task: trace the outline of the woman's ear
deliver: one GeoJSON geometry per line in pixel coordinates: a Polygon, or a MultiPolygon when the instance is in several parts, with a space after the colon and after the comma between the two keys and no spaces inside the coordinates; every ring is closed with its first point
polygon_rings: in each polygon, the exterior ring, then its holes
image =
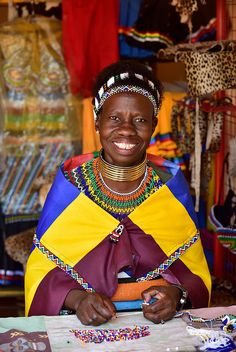
{"type": "Polygon", "coordinates": [[[95,122],[95,129],[96,133],[99,133],[99,125],[98,127],[99,123],[98,125],[98,118],[95,122]]]}
{"type": "Polygon", "coordinates": [[[155,116],[152,121],[152,132],[153,134],[157,125],[158,120],[155,116]]]}

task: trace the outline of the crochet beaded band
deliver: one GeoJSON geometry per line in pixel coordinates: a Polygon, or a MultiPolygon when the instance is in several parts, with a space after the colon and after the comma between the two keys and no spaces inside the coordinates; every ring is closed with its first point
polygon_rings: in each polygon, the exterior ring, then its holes
{"type": "MultiPolygon", "coordinates": [[[[94,100],[94,116],[95,122],[97,119],[102,106],[106,100],[110,97],[115,94],[129,92],[141,94],[149,99],[153,105],[154,109],[154,116],[156,116],[158,112],[159,108],[158,108],[155,96],[151,92],[146,89],[141,87],[137,83],[136,85],[132,84],[121,84],[119,83],[130,78],[130,75],[127,71],[116,76],[112,76],[98,91],[98,93],[94,100]]],[[[138,81],[144,81],[151,90],[155,90],[155,86],[153,82],[149,80],[145,81],[143,76],[140,74],[135,74],[134,77],[138,81]]],[[[156,92],[158,100],[160,99],[160,95],[157,89],[156,92]]]]}

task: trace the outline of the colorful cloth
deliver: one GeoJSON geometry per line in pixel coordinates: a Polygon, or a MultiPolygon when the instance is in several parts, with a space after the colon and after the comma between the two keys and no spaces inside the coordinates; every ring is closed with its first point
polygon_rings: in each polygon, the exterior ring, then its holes
{"type": "Polygon", "coordinates": [[[98,73],[105,67],[112,63],[117,61],[119,56],[118,39],[119,5],[118,0],[113,1],[105,0],[107,1],[93,0],[88,1],[74,0],[69,1],[63,0],[62,5],[62,9],[63,13],[62,20],[63,40],[62,41],[65,60],[70,76],[70,89],[73,94],[78,94],[84,98],[92,95],[92,88],[94,80],[98,73]]]}
{"type": "Polygon", "coordinates": [[[25,279],[26,307],[26,315],[57,315],[62,307],[66,296],[71,289],[85,289],[90,292],[96,291],[112,298],[116,291],[118,284],[118,273],[129,267],[134,279],[149,280],[160,275],[170,283],[181,283],[188,291],[192,306],[196,308],[208,305],[211,288],[211,281],[206,260],[204,256],[200,239],[197,234],[197,220],[187,185],[180,168],[174,164],[152,155],[148,155],[148,160],[154,164],[160,172],[166,171],[173,176],[160,188],[141,203],[126,217],[120,221],[107,212],[92,200],[79,188],[70,183],[63,173],[74,169],[93,158],[93,154],[87,154],[70,159],[60,167],[53,185],[49,193],[36,231],[34,243],[27,265],[25,279]],[[110,237],[118,228],[123,228],[118,243],[111,242],[110,237]]]}
{"type": "Polygon", "coordinates": [[[144,0],[120,0],[120,5],[119,28],[119,51],[121,57],[136,58],[142,58],[153,57],[155,54],[155,52],[150,50],[146,50],[135,46],[129,45],[126,39],[131,35],[134,30],[133,26],[138,17],[141,5],[144,0]]]}
{"type": "Polygon", "coordinates": [[[51,352],[50,344],[48,339],[47,332],[34,332],[28,333],[21,330],[11,329],[4,333],[0,333],[0,340],[1,338],[0,347],[0,351],[7,351],[5,352],[12,351],[38,351],[51,352]]]}
{"type": "MultiPolygon", "coordinates": [[[[126,31],[127,42],[131,45],[158,53],[162,48],[170,47],[177,44],[189,41],[196,42],[198,41],[215,40],[216,28],[216,21],[215,17],[216,7],[214,0],[209,0],[203,4],[199,1],[198,11],[194,12],[191,17],[192,26],[191,31],[188,25],[176,10],[176,8],[171,5],[177,4],[177,1],[173,1],[173,4],[165,0],[143,0],[140,7],[139,14],[137,19],[130,29],[126,31]]],[[[188,20],[190,16],[183,16],[188,20]]],[[[185,1],[186,4],[191,2],[189,1],[185,1]]]]}
{"type": "Polygon", "coordinates": [[[176,102],[184,98],[184,96],[187,94],[183,92],[172,92],[166,91],[164,93],[164,97],[161,108],[158,114],[158,123],[152,137],[151,141],[147,150],[148,153],[156,155],[169,160],[180,166],[182,170],[186,170],[186,165],[184,160],[182,151],[178,147],[173,137],[173,133],[172,129],[171,122],[172,109],[176,102]]]}
{"type": "Polygon", "coordinates": [[[0,351],[8,352],[19,351],[32,352],[36,351],[51,352],[52,350],[50,346],[49,337],[47,331],[44,317],[40,316],[34,317],[20,317],[0,318],[0,351]]]}

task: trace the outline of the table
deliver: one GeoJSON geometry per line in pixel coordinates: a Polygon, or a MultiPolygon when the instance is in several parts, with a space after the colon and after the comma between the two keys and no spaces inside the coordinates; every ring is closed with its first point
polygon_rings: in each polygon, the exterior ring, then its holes
{"type": "MultiPolygon", "coordinates": [[[[200,309],[184,311],[176,318],[163,324],[154,324],[148,321],[143,317],[142,312],[134,312],[118,313],[116,318],[114,318],[109,322],[99,327],[93,327],[83,326],[79,321],[75,315],[61,316],[40,316],[12,318],[0,318],[0,352],[4,351],[43,351],[47,352],[56,351],[66,352],[85,351],[101,351],[105,352],[114,351],[125,352],[143,351],[147,352],[170,351],[193,351],[208,350],[203,348],[202,338],[198,337],[196,332],[202,331],[203,336],[206,332],[215,334],[224,340],[226,334],[231,341],[231,349],[226,349],[223,351],[234,351],[233,344],[233,339],[236,343],[236,332],[229,334],[222,331],[219,327],[219,320],[209,320],[223,315],[234,315],[236,320],[236,306],[224,307],[200,309]],[[69,330],[78,329],[82,330],[89,329],[111,329],[116,330],[126,327],[134,328],[136,326],[148,326],[150,336],[145,336],[135,340],[95,343],[86,343],[75,337],[74,333],[69,330]],[[194,317],[195,321],[191,321],[190,317],[194,317]],[[196,317],[200,318],[196,322],[196,317]]],[[[216,349],[216,351],[221,351],[221,349],[216,349]]]]}

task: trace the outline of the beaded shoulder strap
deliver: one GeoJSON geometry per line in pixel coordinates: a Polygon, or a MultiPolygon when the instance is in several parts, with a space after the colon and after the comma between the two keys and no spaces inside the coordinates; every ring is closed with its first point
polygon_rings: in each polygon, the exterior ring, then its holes
{"type": "Polygon", "coordinates": [[[95,291],[89,283],[72,267],[66,263],[56,256],[51,252],[44,246],[42,244],[38,239],[36,234],[35,233],[33,240],[34,245],[50,260],[56,264],[56,266],[57,266],[67,274],[81,285],[86,291],[91,292],[95,292],[95,291]]]}
{"type": "Polygon", "coordinates": [[[162,263],[160,264],[158,268],[154,269],[154,270],[149,272],[142,277],[139,278],[135,281],[139,282],[142,281],[146,281],[151,280],[157,277],[166,270],[183,254],[198,240],[200,236],[199,232],[197,232],[189,241],[182,246],[181,246],[173,253],[162,263]]]}

